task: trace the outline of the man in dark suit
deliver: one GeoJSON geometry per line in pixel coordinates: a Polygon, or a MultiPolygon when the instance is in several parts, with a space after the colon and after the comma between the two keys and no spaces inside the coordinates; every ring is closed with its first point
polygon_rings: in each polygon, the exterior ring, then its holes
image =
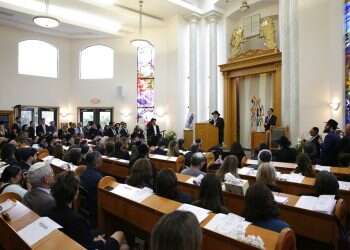
{"type": "Polygon", "coordinates": [[[106,136],[107,136],[111,138],[115,137],[117,134],[117,132],[114,126],[113,122],[110,122],[108,127],[106,131],[106,136]]]}
{"type": "Polygon", "coordinates": [[[309,141],[313,147],[315,152],[314,153],[314,157],[317,159],[321,158],[320,157],[320,145],[322,141],[322,139],[320,135],[319,134],[319,128],[317,127],[313,127],[309,132],[309,133],[311,137],[309,140],[309,141]]]}
{"type": "Polygon", "coordinates": [[[50,124],[50,126],[48,126],[47,131],[47,133],[53,135],[56,131],[57,129],[56,128],[55,121],[51,121],[50,124]]]}
{"type": "Polygon", "coordinates": [[[121,124],[121,127],[119,133],[120,137],[129,137],[129,133],[127,128],[127,124],[125,122],[121,122],[120,126],[121,124]]]}
{"type": "Polygon", "coordinates": [[[159,140],[161,137],[161,135],[159,127],[156,123],[156,119],[154,118],[152,118],[150,122],[147,125],[147,141],[149,146],[154,146],[158,145],[159,140]]]}
{"type": "Polygon", "coordinates": [[[267,113],[267,116],[265,118],[265,124],[264,122],[265,131],[271,130],[270,129],[271,126],[276,126],[277,121],[277,117],[272,113],[274,112],[273,108],[270,108],[267,113]]]}
{"type": "Polygon", "coordinates": [[[16,117],[15,122],[12,126],[12,130],[16,129],[15,130],[19,133],[20,132],[22,127],[21,123],[21,119],[20,117],[16,117]]]}
{"type": "Polygon", "coordinates": [[[45,123],[45,119],[44,118],[40,120],[39,119],[39,124],[36,128],[36,135],[40,137],[44,135],[46,135],[47,131],[48,131],[48,127],[45,123]]]}
{"type": "Polygon", "coordinates": [[[87,153],[85,161],[87,168],[80,177],[82,186],[87,192],[87,208],[90,212],[90,221],[93,226],[97,225],[96,224],[97,212],[97,189],[98,183],[103,176],[97,169],[102,165],[102,161],[101,154],[97,151],[87,153]]]}
{"type": "Polygon", "coordinates": [[[331,119],[326,123],[325,128],[323,132],[328,134],[325,136],[324,142],[320,145],[321,151],[321,164],[327,166],[336,166],[337,164],[338,147],[340,142],[340,138],[336,131],[338,124],[335,120],[331,119]]]}
{"type": "Polygon", "coordinates": [[[221,145],[223,144],[224,136],[224,119],[220,117],[220,113],[218,111],[214,111],[213,113],[212,111],[212,118],[209,122],[213,125],[218,128],[218,134],[219,144],[221,145]]]}
{"type": "Polygon", "coordinates": [[[28,129],[28,133],[29,139],[30,137],[33,141],[35,138],[35,125],[33,121],[32,122],[31,120],[30,125],[28,129]]]}

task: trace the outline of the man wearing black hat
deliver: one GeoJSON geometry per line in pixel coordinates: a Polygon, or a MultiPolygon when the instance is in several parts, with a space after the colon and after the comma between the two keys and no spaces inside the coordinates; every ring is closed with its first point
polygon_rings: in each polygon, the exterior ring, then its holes
{"type": "Polygon", "coordinates": [[[324,133],[328,133],[325,137],[324,142],[320,145],[321,149],[321,164],[327,166],[335,166],[337,165],[337,161],[338,147],[340,140],[340,138],[336,131],[338,124],[335,120],[331,119],[326,123],[324,130],[324,133]]]}
{"type": "Polygon", "coordinates": [[[220,113],[216,110],[217,111],[212,112],[212,118],[209,122],[214,125],[214,126],[218,128],[218,134],[219,144],[221,145],[223,144],[224,134],[224,119],[220,117],[220,113]]]}

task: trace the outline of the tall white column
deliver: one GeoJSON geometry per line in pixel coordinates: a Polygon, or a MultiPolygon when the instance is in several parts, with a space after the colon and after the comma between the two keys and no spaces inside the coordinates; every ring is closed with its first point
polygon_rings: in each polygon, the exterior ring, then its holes
{"type": "Polygon", "coordinates": [[[217,73],[218,69],[217,60],[217,56],[218,52],[217,43],[218,36],[217,31],[217,24],[218,20],[221,16],[221,14],[215,11],[210,12],[206,14],[206,19],[209,24],[209,73],[210,71],[209,80],[209,112],[213,112],[213,111],[218,109],[218,78],[217,73]]]}
{"type": "Polygon", "coordinates": [[[194,13],[187,17],[187,21],[188,20],[190,25],[189,29],[190,35],[189,34],[190,40],[190,44],[189,48],[190,52],[190,59],[189,68],[190,76],[189,107],[189,112],[194,114],[194,122],[197,121],[198,115],[198,98],[197,94],[198,76],[198,70],[197,72],[198,64],[198,34],[197,36],[198,30],[198,23],[200,19],[200,15],[194,13]]]}
{"type": "Polygon", "coordinates": [[[298,62],[299,60],[298,55],[299,51],[298,32],[298,0],[280,0],[279,4],[279,8],[280,45],[282,53],[282,122],[283,126],[289,126],[291,138],[294,142],[300,135],[299,108],[300,110],[299,97],[299,71],[298,62]]]}

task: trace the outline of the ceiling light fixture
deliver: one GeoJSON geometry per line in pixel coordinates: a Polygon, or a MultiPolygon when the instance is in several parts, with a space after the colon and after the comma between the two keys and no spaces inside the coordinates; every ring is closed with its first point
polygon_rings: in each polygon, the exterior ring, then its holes
{"type": "Polygon", "coordinates": [[[240,11],[243,12],[247,11],[250,7],[247,1],[243,0],[242,0],[240,8],[240,11]]]}
{"type": "Polygon", "coordinates": [[[37,25],[46,28],[55,28],[59,26],[60,25],[60,21],[57,19],[48,15],[49,4],[49,0],[45,0],[46,15],[35,16],[33,19],[33,22],[37,25]]]}
{"type": "Polygon", "coordinates": [[[139,38],[134,39],[129,42],[134,46],[138,48],[139,47],[146,47],[153,46],[151,42],[147,40],[142,38],[142,16],[143,0],[140,0],[139,3],[140,8],[139,11],[139,38]]]}

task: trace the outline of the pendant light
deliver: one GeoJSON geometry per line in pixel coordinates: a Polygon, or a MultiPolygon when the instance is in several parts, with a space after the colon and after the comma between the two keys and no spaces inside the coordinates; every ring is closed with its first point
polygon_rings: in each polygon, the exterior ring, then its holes
{"type": "Polygon", "coordinates": [[[240,11],[243,12],[247,11],[250,7],[247,1],[246,0],[242,0],[240,8],[240,11]]]}
{"type": "Polygon", "coordinates": [[[37,25],[46,28],[55,28],[59,26],[60,25],[60,21],[57,19],[48,15],[49,4],[49,0],[45,0],[46,15],[35,16],[33,19],[33,22],[37,25]]]}
{"type": "Polygon", "coordinates": [[[134,46],[138,48],[139,47],[146,47],[153,46],[151,42],[147,40],[142,38],[142,16],[143,0],[140,0],[139,3],[139,37],[130,41],[130,43],[134,46]]]}

